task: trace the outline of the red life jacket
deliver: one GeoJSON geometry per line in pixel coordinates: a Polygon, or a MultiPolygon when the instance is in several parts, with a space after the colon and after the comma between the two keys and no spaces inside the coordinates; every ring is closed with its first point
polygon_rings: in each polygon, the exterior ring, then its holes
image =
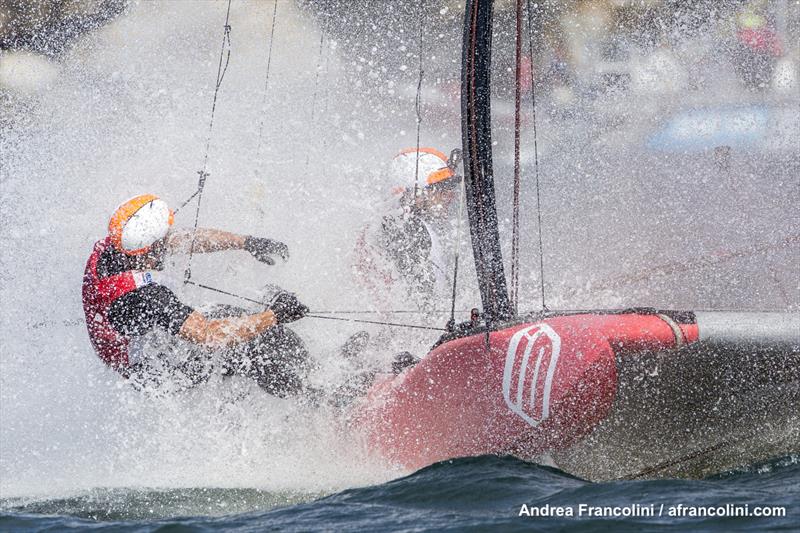
{"type": "Polygon", "coordinates": [[[86,265],[82,288],[82,299],[88,333],[93,346],[98,356],[107,364],[113,368],[124,373],[124,369],[129,365],[128,350],[130,339],[116,331],[108,321],[108,312],[112,303],[122,296],[134,290],[143,284],[136,276],[142,277],[142,273],[130,271],[102,278],[97,275],[97,264],[102,254],[111,244],[110,237],[96,243],[86,265]]]}

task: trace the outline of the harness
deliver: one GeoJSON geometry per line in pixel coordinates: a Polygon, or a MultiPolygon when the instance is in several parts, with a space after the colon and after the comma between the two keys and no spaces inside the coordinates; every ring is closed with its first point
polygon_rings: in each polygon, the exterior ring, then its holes
{"type": "Polygon", "coordinates": [[[121,334],[109,323],[108,312],[111,306],[116,300],[142,286],[153,283],[152,273],[145,271],[128,271],[101,278],[96,271],[100,257],[111,245],[110,237],[96,243],[86,265],[82,287],[82,299],[88,333],[93,346],[98,356],[108,365],[122,373],[129,364],[129,349],[130,337],[121,334]]]}

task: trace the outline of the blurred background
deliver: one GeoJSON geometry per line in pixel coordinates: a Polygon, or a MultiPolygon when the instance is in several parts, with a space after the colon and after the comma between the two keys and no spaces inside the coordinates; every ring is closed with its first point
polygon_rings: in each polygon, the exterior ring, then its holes
{"type": "MultiPolygon", "coordinates": [[[[786,308],[798,305],[800,287],[785,267],[798,257],[798,150],[800,87],[800,3],[788,0],[724,1],[537,1],[526,13],[523,67],[523,188],[533,182],[533,88],[536,94],[546,260],[546,283],[556,304],[572,306],[599,305],[605,301],[596,292],[624,287],[624,294],[669,306],[786,308]],[[743,271],[762,280],[757,297],[730,277],[743,271]],[[600,248],[606,258],[586,265],[584,255],[600,248]],[[676,284],[693,297],[676,296],[676,284]],[[588,288],[592,291],[575,300],[576,292],[588,288]]],[[[293,105],[297,127],[281,130],[281,136],[294,135],[289,151],[327,149],[319,164],[363,165],[378,147],[372,168],[414,141],[414,105],[422,53],[422,140],[446,151],[460,144],[459,77],[463,6],[457,1],[380,3],[324,0],[278,1],[307,25],[299,29],[278,19],[275,48],[276,62],[298,43],[300,71],[288,73],[276,64],[270,96],[253,94],[246,105],[293,105]],[[299,91],[291,101],[285,90],[293,80],[299,91]],[[332,102],[338,89],[347,95],[347,103],[332,102]],[[356,157],[344,157],[355,147],[356,157]]],[[[0,12],[0,99],[0,120],[7,132],[25,127],[40,110],[48,88],[63,81],[77,56],[89,56],[82,67],[97,70],[90,87],[116,92],[147,81],[123,65],[111,72],[97,72],[100,35],[116,35],[114,45],[131,62],[142,62],[147,36],[120,33],[134,13],[159,9],[124,0],[3,0],[0,12]]],[[[514,2],[497,0],[495,13],[493,111],[501,213],[511,200],[501,201],[509,189],[513,126],[514,2]]],[[[250,81],[264,75],[273,2],[235,2],[234,16],[250,17],[247,35],[235,31],[240,53],[242,45],[259,60],[250,63],[250,81]]],[[[534,306],[538,275],[533,205],[525,203],[526,264],[523,292],[534,306]]],[[[182,46],[213,47],[213,39],[187,38],[179,42],[184,24],[171,27],[175,41],[144,68],[169,70],[182,46]]],[[[220,10],[213,1],[195,3],[194,12],[220,10]]],[[[165,77],[159,91],[180,91],[180,86],[165,77]]],[[[363,178],[377,192],[381,186],[373,176],[363,178]]],[[[205,90],[198,71],[197,90],[205,90]]]]}
{"type": "MultiPolygon", "coordinates": [[[[252,394],[245,403],[199,392],[173,399],[145,398],[128,389],[93,354],[81,321],[80,280],[92,243],[104,235],[107,218],[120,200],[151,191],[177,206],[194,192],[202,165],[227,5],[225,1],[0,0],[0,491],[3,496],[67,492],[100,486],[264,486],[276,491],[326,491],[396,476],[368,462],[358,446],[341,441],[328,416],[309,414],[280,400],[252,394]]],[[[523,25],[522,180],[520,311],[539,309],[542,253],[547,304],[554,309],[648,306],[683,309],[800,309],[800,2],[793,0],[748,1],[536,1],[523,25]],[[536,159],[541,186],[542,250],[538,245],[535,178],[536,159]]],[[[461,144],[459,95],[463,4],[448,0],[416,2],[232,0],[230,16],[230,61],[219,91],[200,225],[281,239],[292,249],[291,262],[268,269],[232,252],[194,259],[195,279],[253,297],[273,283],[294,291],[314,310],[361,309],[368,300],[350,275],[352,246],[362,225],[379,218],[391,187],[384,172],[393,154],[416,143],[415,101],[421,73],[420,143],[448,152],[461,144]]],[[[509,259],[514,108],[514,2],[496,0],[493,63],[494,158],[504,256],[509,259]]],[[[340,372],[336,350],[359,325],[305,320],[296,327],[322,363],[321,383],[340,372]]],[[[458,309],[479,304],[469,249],[463,247],[458,309]]],[[[393,348],[424,354],[437,335],[398,330],[393,348]]],[[[193,305],[228,299],[179,285],[181,297],[193,305]]],[[[178,215],[177,225],[192,226],[194,204],[178,215]]],[[[185,265],[177,258],[173,269],[179,281],[185,265]]]]}

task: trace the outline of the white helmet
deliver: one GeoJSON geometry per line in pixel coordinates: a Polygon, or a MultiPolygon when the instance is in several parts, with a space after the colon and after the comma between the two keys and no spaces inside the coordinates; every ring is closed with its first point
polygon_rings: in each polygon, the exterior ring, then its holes
{"type": "Polygon", "coordinates": [[[415,147],[403,150],[392,159],[390,170],[391,179],[396,189],[394,193],[401,193],[410,188],[415,188],[421,191],[432,185],[446,181],[455,176],[454,171],[448,163],[448,157],[443,153],[435,149],[421,146],[418,151],[415,147]]]}
{"type": "Polygon", "coordinates": [[[115,211],[110,220],[108,229],[112,244],[119,250],[128,255],[137,255],[147,253],[155,242],[165,237],[174,221],[174,213],[162,199],[150,194],[143,194],[130,199],[120,205],[115,211]]]}

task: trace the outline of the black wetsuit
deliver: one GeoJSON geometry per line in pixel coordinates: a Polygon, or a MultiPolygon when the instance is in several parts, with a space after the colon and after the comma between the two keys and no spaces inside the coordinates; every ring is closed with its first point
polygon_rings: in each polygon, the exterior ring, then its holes
{"type": "Polygon", "coordinates": [[[431,299],[435,292],[436,277],[435,268],[430,258],[432,247],[432,240],[427,228],[418,216],[405,217],[387,216],[381,220],[381,230],[379,234],[380,245],[391,259],[397,271],[405,280],[409,295],[418,305],[423,310],[433,306],[431,299]]]}
{"type": "MultiPolygon", "coordinates": [[[[193,385],[207,380],[213,372],[218,371],[230,375],[235,374],[250,377],[269,393],[282,397],[299,393],[303,390],[303,382],[309,370],[309,357],[303,342],[293,331],[279,325],[270,328],[252,340],[215,352],[195,345],[171,371],[181,372],[193,385]]],[[[141,337],[157,329],[176,337],[187,318],[195,310],[180,301],[171,289],[163,285],[153,283],[137,288],[114,301],[108,312],[108,318],[112,327],[125,336],[141,337]]],[[[98,276],[104,277],[139,268],[136,257],[131,257],[109,248],[101,256],[97,266],[98,276]]],[[[134,364],[128,373],[135,383],[157,385],[164,377],[154,375],[151,362],[142,361],[134,364]]],[[[242,315],[247,311],[231,306],[217,306],[213,311],[203,314],[208,318],[215,319],[242,315]]]]}

